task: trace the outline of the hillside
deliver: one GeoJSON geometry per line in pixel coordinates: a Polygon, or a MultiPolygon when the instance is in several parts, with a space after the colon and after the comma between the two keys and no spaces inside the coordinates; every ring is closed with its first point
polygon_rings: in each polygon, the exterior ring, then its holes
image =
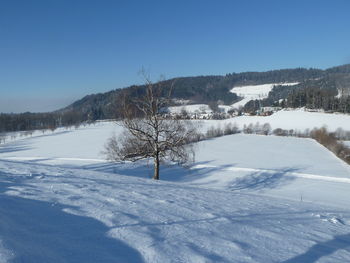
{"type": "MultiPolygon", "coordinates": [[[[305,107],[311,109],[322,109],[329,112],[335,112],[350,113],[350,65],[345,65],[324,70],[299,68],[261,72],[234,73],[223,76],[211,76],[183,77],[167,80],[157,83],[160,87],[163,96],[168,95],[171,88],[172,106],[173,112],[181,112],[183,106],[190,105],[202,105],[206,113],[228,112],[234,110],[239,114],[243,112],[254,114],[259,111],[261,106],[277,106],[281,108],[298,108],[305,107]]],[[[79,125],[83,122],[88,122],[105,119],[112,119],[120,117],[119,107],[122,94],[126,93],[129,98],[136,98],[142,96],[145,91],[145,86],[132,86],[122,89],[117,89],[104,93],[88,95],[65,108],[52,112],[42,113],[0,114],[0,140],[3,133],[14,131],[29,131],[39,129],[47,129],[54,130],[58,127],[79,125]]],[[[201,106],[190,106],[189,109],[196,109],[201,106]]]]}
{"type": "MultiPolygon", "coordinates": [[[[289,89],[282,89],[278,86],[269,93],[264,105],[271,105],[277,100],[286,98],[294,89],[313,88],[319,88],[333,91],[334,96],[338,94],[338,90],[348,90],[350,86],[350,68],[349,64],[324,70],[316,69],[306,69],[302,68],[292,69],[276,70],[264,72],[250,72],[226,74],[225,76],[212,76],[182,77],[166,80],[161,83],[165,93],[173,85],[172,98],[188,100],[194,104],[207,104],[220,102],[226,105],[230,105],[242,99],[235,93],[230,92],[233,87],[240,86],[256,85],[272,83],[299,83],[299,85],[287,87],[289,89]]],[[[116,89],[116,90],[101,94],[95,94],[87,96],[64,109],[77,111],[89,116],[92,119],[106,119],[115,117],[115,107],[118,103],[118,96],[122,89],[116,89]]],[[[131,86],[124,89],[128,91],[130,95],[136,97],[142,95],[144,91],[144,86],[131,86]]]]}
{"type": "MultiPolygon", "coordinates": [[[[148,179],[152,169],[146,162],[113,164],[105,161],[102,151],[107,138],[113,133],[120,134],[120,127],[111,122],[103,122],[73,130],[61,131],[19,140],[0,146],[0,181],[3,187],[0,199],[2,210],[0,224],[0,262],[210,262],[348,262],[350,258],[350,212],[348,204],[350,189],[350,168],[319,144],[309,139],[238,134],[201,142],[196,145],[196,161],[187,169],[172,165],[162,166],[160,182],[148,179]]],[[[222,121],[206,121],[208,126],[222,121]]]]}

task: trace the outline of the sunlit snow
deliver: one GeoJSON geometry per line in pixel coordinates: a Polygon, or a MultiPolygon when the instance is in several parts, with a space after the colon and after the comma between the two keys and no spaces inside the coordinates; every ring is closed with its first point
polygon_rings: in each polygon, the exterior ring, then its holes
{"type": "Polygon", "coordinates": [[[273,87],[277,85],[286,86],[291,86],[296,85],[299,83],[297,82],[293,83],[276,83],[257,85],[253,85],[241,86],[233,87],[230,91],[230,92],[234,93],[243,98],[243,99],[237,102],[232,105],[233,108],[238,108],[242,107],[248,102],[251,100],[261,100],[267,98],[269,93],[273,88],[273,87]]]}
{"type": "MultiPolygon", "coordinates": [[[[120,134],[121,128],[112,122],[102,122],[89,126],[43,134],[37,133],[33,137],[19,138],[0,146],[0,181],[2,185],[0,223],[0,262],[96,262],[346,262],[350,261],[350,167],[312,139],[270,136],[237,134],[204,141],[196,144],[196,160],[189,168],[183,168],[170,164],[161,167],[161,181],[151,181],[152,169],[151,162],[143,161],[135,163],[110,163],[104,160],[103,149],[107,138],[113,134],[120,134]]],[[[246,123],[270,121],[273,127],[312,128],[313,124],[322,127],[324,119],[333,130],[343,123],[344,130],[349,116],[320,113],[312,113],[301,111],[283,111],[268,117],[252,117],[246,116],[220,121],[202,121],[202,128],[236,122],[241,126],[246,123]]]]}

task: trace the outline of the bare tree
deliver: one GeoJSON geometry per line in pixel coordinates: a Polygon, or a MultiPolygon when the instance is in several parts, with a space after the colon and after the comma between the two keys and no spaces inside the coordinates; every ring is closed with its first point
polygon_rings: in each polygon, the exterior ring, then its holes
{"type": "Polygon", "coordinates": [[[107,141],[106,148],[107,158],[114,161],[135,161],[146,158],[153,158],[154,162],[154,174],[153,179],[159,180],[159,175],[160,161],[167,160],[175,161],[180,164],[186,163],[194,158],[194,151],[191,143],[198,140],[198,134],[194,125],[189,121],[164,118],[164,110],[167,106],[170,99],[171,89],[165,97],[164,92],[161,86],[162,82],[154,84],[146,77],[146,90],[144,95],[140,98],[130,98],[127,93],[122,96],[120,107],[122,118],[119,124],[124,128],[124,132],[118,137],[114,136],[107,141]]]}
{"type": "Polygon", "coordinates": [[[269,123],[265,123],[262,127],[262,133],[265,135],[269,135],[271,132],[271,125],[269,123]]]}

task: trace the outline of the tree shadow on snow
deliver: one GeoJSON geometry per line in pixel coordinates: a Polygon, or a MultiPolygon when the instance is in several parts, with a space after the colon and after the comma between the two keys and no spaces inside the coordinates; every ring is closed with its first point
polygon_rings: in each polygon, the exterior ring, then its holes
{"type": "Polygon", "coordinates": [[[237,178],[233,183],[230,188],[232,190],[255,189],[253,190],[271,189],[279,187],[283,185],[287,184],[296,178],[287,174],[290,173],[296,172],[300,169],[294,168],[285,168],[272,171],[257,171],[243,177],[237,178]]]}
{"type": "Polygon", "coordinates": [[[82,167],[84,169],[101,172],[106,173],[118,174],[123,175],[138,177],[145,178],[151,178],[152,176],[153,168],[152,163],[147,164],[147,162],[143,161],[133,163],[129,162],[112,163],[114,162],[102,163],[94,164],[90,165],[86,165],[82,167]]]}
{"type": "Polygon", "coordinates": [[[9,153],[23,151],[32,149],[28,145],[22,142],[20,143],[16,143],[8,144],[0,146],[0,154],[5,153],[9,153]]]}
{"type": "Polygon", "coordinates": [[[37,135],[33,137],[25,137],[20,139],[16,141],[10,141],[10,140],[6,143],[2,145],[0,145],[0,154],[3,153],[8,153],[29,150],[33,149],[33,147],[28,146],[33,143],[31,142],[44,137],[53,137],[72,132],[73,131],[59,131],[59,132],[43,134],[41,135],[37,135]]]}
{"type": "MultiPolygon", "coordinates": [[[[17,178],[16,180],[2,180],[0,183],[1,190],[0,199],[0,239],[5,248],[11,251],[13,255],[11,262],[24,262],[28,263],[45,262],[111,262],[144,262],[139,252],[126,244],[119,240],[107,237],[107,233],[110,229],[99,221],[88,217],[73,215],[62,210],[69,207],[46,202],[9,196],[4,193],[8,187],[14,186],[22,180],[17,178]]],[[[6,174],[1,173],[1,177],[5,176],[6,179],[6,174]]]]}
{"type": "Polygon", "coordinates": [[[343,249],[349,248],[350,246],[350,234],[346,234],[344,235],[340,235],[336,236],[331,240],[315,244],[304,253],[282,262],[283,263],[297,263],[306,262],[310,263],[317,262],[320,258],[325,256],[330,255],[338,250],[343,249]]]}
{"type": "MultiPolygon", "coordinates": [[[[289,167],[268,171],[264,170],[251,172],[247,175],[240,177],[240,173],[229,169],[236,166],[233,164],[210,166],[213,161],[195,162],[192,166],[184,167],[174,164],[162,164],[160,174],[161,180],[172,181],[191,182],[196,179],[204,179],[209,176],[213,176],[208,180],[204,180],[202,185],[213,185],[221,180],[219,173],[223,171],[230,174],[232,181],[229,185],[229,190],[259,190],[276,188],[287,184],[296,179],[295,177],[288,174],[300,171],[300,168],[289,167]],[[216,173],[218,177],[213,177],[216,173]]],[[[102,172],[145,178],[151,178],[153,174],[153,169],[152,162],[141,161],[134,163],[106,163],[89,165],[82,167],[85,169],[102,172]]],[[[201,182],[196,182],[196,185],[201,185],[201,182]]]]}
{"type": "Polygon", "coordinates": [[[1,195],[0,198],[0,237],[7,249],[11,250],[14,254],[13,262],[112,262],[143,262],[139,252],[118,240],[106,237],[106,233],[109,229],[101,223],[91,218],[73,215],[62,211],[62,206],[52,204],[45,202],[1,195]]]}
{"type": "MultiPolygon", "coordinates": [[[[214,161],[207,161],[203,162],[197,162],[192,165],[194,166],[181,166],[176,164],[162,163],[160,170],[160,176],[161,180],[170,181],[185,181],[183,182],[190,181],[196,178],[202,178],[215,172],[218,172],[225,169],[233,166],[234,164],[215,166],[211,167],[209,164],[214,161]],[[201,166],[199,165],[203,165],[203,167],[198,168],[195,166],[201,166]]],[[[89,165],[83,166],[84,169],[108,173],[124,175],[143,178],[152,178],[154,170],[152,161],[138,161],[140,162],[131,163],[127,162],[123,163],[106,163],[89,165]]]]}

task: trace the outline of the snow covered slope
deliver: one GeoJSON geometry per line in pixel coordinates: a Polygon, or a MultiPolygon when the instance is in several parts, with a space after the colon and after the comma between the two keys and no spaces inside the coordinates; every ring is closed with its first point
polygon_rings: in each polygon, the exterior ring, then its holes
{"type": "Polygon", "coordinates": [[[6,181],[6,191],[1,196],[1,238],[18,262],[264,262],[301,262],[321,258],[325,262],[345,262],[350,258],[350,254],[346,247],[349,240],[350,222],[350,214],[348,210],[336,209],[305,202],[296,202],[234,191],[213,190],[190,186],[182,183],[155,182],[148,179],[76,169],[65,169],[49,166],[1,161],[1,179],[6,181]]]}
{"type": "MultiPolygon", "coordinates": [[[[54,133],[48,132],[44,134],[35,131],[32,137],[23,137],[17,136],[13,141],[19,141],[19,144],[12,144],[11,134],[6,141],[11,144],[11,151],[7,151],[6,156],[13,151],[21,150],[22,156],[34,157],[40,152],[39,156],[43,156],[80,158],[89,156],[95,159],[103,158],[102,152],[105,141],[109,137],[114,133],[118,134],[122,128],[113,122],[101,122],[74,130],[57,129],[54,133]],[[69,144],[73,150],[69,153],[65,153],[67,148],[65,143],[69,144]],[[64,144],[58,140],[54,143],[52,138],[60,138],[64,139],[64,144]],[[49,143],[53,149],[46,147],[49,143]],[[93,157],[89,153],[94,152],[93,157]],[[63,156],[60,151],[64,151],[63,156]],[[24,140],[25,144],[20,142],[24,140]]],[[[331,131],[335,131],[339,127],[345,130],[350,130],[350,115],[346,114],[331,114],[319,112],[309,112],[302,109],[286,110],[279,111],[270,116],[240,116],[223,120],[210,120],[198,121],[203,128],[203,133],[211,126],[219,126],[223,127],[226,123],[236,123],[241,129],[245,125],[260,123],[260,124],[269,123],[273,129],[279,128],[286,129],[292,129],[302,131],[308,129],[319,128],[325,126],[331,131]]],[[[197,105],[194,109],[198,109],[201,107],[197,105]]],[[[181,111],[181,106],[177,109],[181,111]]]]}
{"type": "Polygon", "coordinates": [[[242,100],[238,102],[233,104],[232,107],[235,108],[243,107],[245,104],[251,100],[260,100],[268,97],[268,93],[272,90],[275,85],[290,86],[296,85],[299,83],[273,83],[269,84],[255,85],[241,86],[233,87],[230,92],[235,93],[239,96],[244,98],[242,100]]]}
{"type": "Polygon", "coordinates": [[[58,132],[35,136],[18,140],[12,143],[6,144],[0,148],[0,158],[9,157],[14,160],[18,159],[27,161],[28,160],[37,160],[42,159],[48,162],[54,159],[54,163],[60,162],[60,157],[63,163],[71,163],[78,164],[90,163],[96,161],[104,161],[105,157],[102,153],[104,149],[104,145],[107,139],[113,135],[121,132],[122,128],[114,122],[100,122],[92,125],[71,130],[63,130],[58,132]]]}
{"type": "MultiPolygon", "coordinates": [[[[17,138],[15,142],[8,141],[10,143],[0,147],[0,158],[6,158],[26,160],[41,159],[47,163],[78,163],[83,164],[104,161],[103,151],[106,140],[113,134],[119,134],[122,128],[113,122],[101,122],[74,130],[60,130],[54,133],[47,133],[42,136],[39,132],[36,136],[27,138],[17,138]]],[[[308,112],[302,109],[288,111],[286,110],[280,111],[270,116],[241,116],[223,120],[213,120],[197,121],[198,125],[202,126],[203,133],[211,126],[223,128],[226,123],[236,123],[241,129],[245,125],[254,124],[258,122],[261,124],[270,123],[272,129],[280,128],[285,129],[293,129],[301,131],[308,129],[319,128],[326,125],[330,131],[334,131],[340,127],[345,130],[350,130],[350,115],[338,114],[329,114],[317,112],[308,112]]]]}
{"type": "Polygon", "coordinates": [[[275,113],[269,116],[240,116],[224,120],[213,120],[203,121],[204,129],[211,126],[221,125],[222,128],[226,123],[236,123],[241,129],[245,125],[260,123],[260,124],[269,123],[273,129],[279,128],[286,129],[292,129],[301,131],[305,131],[307,129],[320,128],[326,126],[329,131],[334,131],[338,128],[342,128],[344,130],[350,130],[350,114],[331,114],[319,112],[309,112],[302,109],[297,109],[295,110],[282,110],[275,113]]]}
{"type": "MultiPolygon", "coordinates": [[[[168,108],[169,112],[172,113],[180,114],[184,109],[187,113],[194,114],[209,114],[213,113],[212,109],[206,104],[194,104],[192,105],[186,105],[176,106],[172,106],[168,108]]],[[[226,113],[234,107],[227,105],[218,105],[219,110],[226,113]]]]}
{"type": "Polygon", "coordinates": [[[119,133],[121,128],[112,123],[102,123],[59,134],[51,134],[16,141],[0,147],[0,182],[2,186],[0,197],[0,262],[8,262],[12,258],[14,262],[335,262],[350,262],[350,209],[348,203],[350,196],[350,170],[348,166],[323,147],[309,139],[238,134],[201,142],[197,146],[196,162],[188,169],[172,166],[163,166],[161,170],[161,181],[157,182],[149,179],[153,169],[146,162],[119,164],[105,162],[101,153],[106,139],[114,132],[119,133]]]}
{"type": "Polygon", "coordinates": [[[192,104],[194,105],[190,105],[172,106],[167,109],[172,113],[180,114],[183,111],[181,110],[185,110],[188,113],[195,113],[200,114],[198,113],[203,113],[207,114],[212,113],[212,111],[207,104],[192,104]]]}

